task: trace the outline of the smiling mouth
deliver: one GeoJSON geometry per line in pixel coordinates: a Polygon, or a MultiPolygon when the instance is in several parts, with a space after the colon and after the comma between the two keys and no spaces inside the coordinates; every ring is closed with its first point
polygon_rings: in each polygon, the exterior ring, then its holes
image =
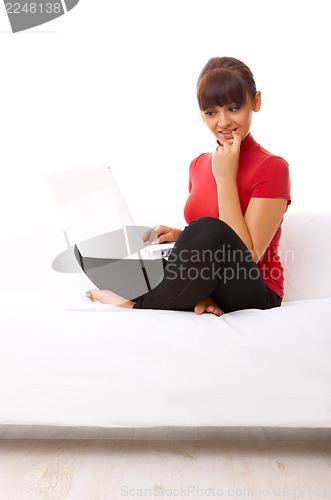
{"type": "Polygon", "coordinates": [[[223,135],[228,135],[232,134],[232,132],[237,130],[237,128],[233,129],[229,131],[226,131],[224,132],[220,130],[221,131],[217,131],[223,135]]]}

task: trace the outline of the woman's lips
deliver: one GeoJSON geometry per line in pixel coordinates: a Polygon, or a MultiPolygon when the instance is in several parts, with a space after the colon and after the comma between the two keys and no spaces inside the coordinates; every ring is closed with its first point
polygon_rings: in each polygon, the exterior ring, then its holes
{"type": "Polygon", "coordinates": [[[237,130],[238,129],[233,129],[231,132],[225,133],[221,131],[219,131],[220,134],[226,137],[232,136],[232,132],[237,130]]]}

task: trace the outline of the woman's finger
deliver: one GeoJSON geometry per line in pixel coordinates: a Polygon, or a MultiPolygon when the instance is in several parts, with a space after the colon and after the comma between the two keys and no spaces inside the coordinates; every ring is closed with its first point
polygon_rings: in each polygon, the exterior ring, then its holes
{"type": "Polygon", "coordinates": [[[144,240],[146,245],[148,245],[152,243],[161,243],[169,240],[166,239],[169,238],[169,233],[174,229],[167,226],[161,225],[155,225],[151,231],[149,232],[147,240],[144,240]]]}
{"type": "Polygon", "coordinates": [[[157,225],[159,226],[156,226],[155,230],[158,236],[169,233],[169,232],[173,229],[167,226],[161,225],[157,225]]]}
{"type": "Polygon", "coordinates": [[[149,230],[144,233],[143,233],[142,237],[144,242],[147,243],[145,242],[150,242],[150,240],[154,230],[154,228],[149,230]]]}

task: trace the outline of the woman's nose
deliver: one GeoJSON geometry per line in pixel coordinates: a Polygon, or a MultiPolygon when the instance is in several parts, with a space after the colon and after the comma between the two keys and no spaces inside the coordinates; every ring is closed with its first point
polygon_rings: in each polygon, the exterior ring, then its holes
{"type": "Polygon", "coordinates": [[[229,125],[230,127],[231,121],[229,118],[228,114],[227,114],[223,112],[223,113],[220,114],[218,122],[218,125],[221,129],[226,130],[229,125]]]}

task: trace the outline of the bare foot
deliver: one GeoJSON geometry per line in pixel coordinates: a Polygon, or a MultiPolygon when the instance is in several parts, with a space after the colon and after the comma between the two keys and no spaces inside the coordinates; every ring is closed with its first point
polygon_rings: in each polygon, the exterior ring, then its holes
{"type": "Polygon", "coordinates": [[[121,307],[128,308],[132,308],[135,302],[128,300],[125,298],[120,296],[113,292],[108,290],[103,290],[94,289],[86,291],[86,297],[90,299],[91,301],[105,304],[109,304],[121,307]]]}
{"type": "Polygon", "coordinates": [[[224,314],[224,312],[221,308],[217,306],[215,302],[211,297],[207,297],[207,298],[199,302],[195,305],[194,312],[199,315],[205,312],[215,314],[216,316],[220,316],[224,314]]]}

